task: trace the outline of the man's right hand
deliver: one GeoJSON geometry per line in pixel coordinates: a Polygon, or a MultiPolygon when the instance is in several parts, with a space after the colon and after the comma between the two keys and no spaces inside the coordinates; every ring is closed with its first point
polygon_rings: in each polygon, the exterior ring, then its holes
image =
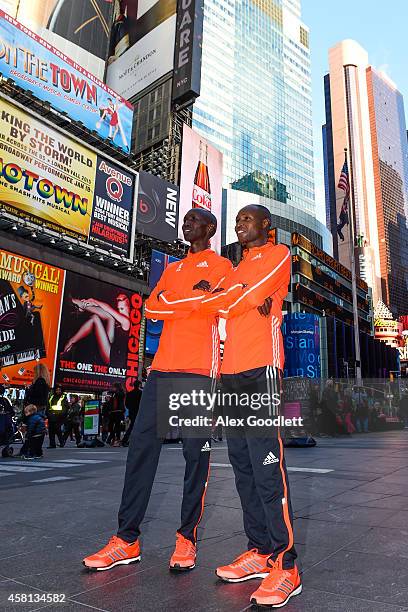
{"type": "Polygon", "coordinates": [[[258,307],[258,310],[261,315],[266,317],[269,316],[272,306],[272,297],[268,297],[261,306],[258,307]]]}

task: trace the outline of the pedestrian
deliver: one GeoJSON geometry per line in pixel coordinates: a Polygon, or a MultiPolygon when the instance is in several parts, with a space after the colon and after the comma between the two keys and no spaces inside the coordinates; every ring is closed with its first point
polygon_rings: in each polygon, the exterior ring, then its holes
{"type": "Polygon", "coordinates": [[[359,433],[368,433],[369,409],[368,400],[362,400],[357,407],[356,412],[356,428],[359,433]]]}
{"type": "Polygon", "coordinates": [[[77,447],[81,443],[81,438],[82,409],[78,395],[72,395],[71,402],[67,410],[67,411],[64,423],[64,446],[68,438],[74,434],[77,447]]]}
{"type": "Polygon", "coordinates": [[[120,383],[115,383],[113,387],[111,399],[111,405],[109,413],[109,435],[107,440],[107,444],[111,444],[113,446],[119,446],[121,437],[121,427],[125,412],[125,394],[120,383]]]}
{"type": "Polygon", "coordinates": [[[43,454],[42,448],[45,436],[46,429],[43,415],[37,411],[37,407],[33,404],[28,404],[24,409],[26,428],[25,448],[26,448],[25,454],[21,456],[27,459],[41,458],[43,454]]]}
{"type": "Polygon", "coordinates": [[[112,401],[111,394],[107,393],[102,404],[101,408],[102,430],[102,440],[105,444],[109,435],[110,412],[112,405],[112,401]]]}
{"type": "Polygon", "coordinates": [[[15,416],[15,412],[13,407],[10,401],[6,396],[5,398],[5,393],[6,389],[5,389],[4,385],[0,384],[0,412],[2,412],[10,415],[11,417],[15,416]]]}
{"type": "MultiPolygon", "coordinates": [[[[192,310],[191,303],[209,293],[199,285],[205,274],[211,286],[218,286],[232,266],[229,261],[221,257],[209,248],[209,242],[216,232],[217,221],[213,214],[203,208],[194,208],[185,215],[183,225],[184,239],[192,244],[185,259],[168,265],[145,305],[146,317],[165,321],[157,351],[143,391],[138,415],[130,439],[124,486],[119,514],[119,528],[117,533],[101,551],[84,559],[84,565],[90,569],[106,570],[118,565],[140,560],[141,553],[139,544],[140,526],[144,518],[156,472],[163,440],[166,434],[159,430],[158,414],[168,418],[170,394],[197,391],[209,392],[219,369],[219,336],[216,316],[195,314],[192,310]],[[184,295],[181,300],[172,298],[176,290],[184,295]]],[[[200,436],[183,436],[183,453],[186,462],[181,513],[181,524],[176,534],[176,545],[169,564],[170,570],[181,571],[194,569],[196,558],[197,528],[203,512],[204,500],[209,475],[210,441],[211,431],[209,426],[200,436]]]]}
{"type": "Polygon", "coordinates": [[[55,436],[57,436],[61,449],[64,445],[64,437],[62,432],[62,428],[69,405],[65,394],[62,389],[61,385],[56,385],[53,392],[51,394],[49,399],[47,411],[49,438],[49,448],[56,448],[55,436]]]}
{"type": "Polygon", "coordinates": [[[353,424],[352,420],[353,410],[353,406],[351,397],[345,396],[342,402],[342,407],[341,412],[342,414],[345,431],[348,435],[352,435],[356,430],[353,424]]]}
{"type": "Polygon", "coordinates": [[[324,433],[335,438],[338,428],[336,415],[338,407],[339,398],[337,393],[334,388],[333,381],[329,379],[327,382],[322,394],[321,406],[322,416],[322,422],[324,429],[324,433]]]}
{"type": "Polygon", "coordinates": [[[122,446],[129,446],[129,440],[139,409],[140,402],[142,394],[139,381],[137,381],[133,390],[127,392],[125,402],[126,409],[128,410],[129,420],[129,424],[127,429],[123,437],[122,442],[122,446]]]}
{"type": "MultiPolygon", "coordinates": [[[[290,252],[285,245],[274,245],[274,237],[270,233],[271,215],[268,209],[260,205],[249,205],[240,210],[236,218],[236,231],[239,242],[244,249],[242,261],[220,286],[225,289],[216,295],[203,299],[202,308],[218,306],[218,313],[227,319],[221,377],[222,391],[232,399],[241,393],[252,398],[268,395],[269,406],[254,406],[254,413],[258,418],[275,416],[276,402],[281,403],[281,382],[283,374],[284,354],[281,327],[283,302],[287,295],[290,278],[290,252]],[[241,283],[240,294],[237,298],[232,289],[241,283]]],[[[263,606],[283,607],[294,596],[302,591],[301,579],[296,564],[297,555],[294,544],[292,511],[288,478],[279,428],[258,427],[254,433],[252,426],[245,426],[246,419],[251,412],[244,399],[241,405],[238,398],[233,405],[233,414],[243,419],[244,425],[239,431],[227,429],[228,452],[242,506],[244,527],[248,540],[248,549],[228,565],[217,568],[216,575],[225,582],[240,582],[253,578],[265,578],[250,598],[251,603],[263,606]]]]}
{"type": "Polygon", "coordinates": [[[402,396],[399,403],[399,415],[402,420],[403,420],[404,424],[404,429],[408,429],[408,392],[405,392],[402,396]]]}
{"type": "Polygon", "coordinates": [[[37,407],[37,413],[41,413],[45,417],[47,410],[49,393],[51,385],[49,371],[47,367],[42,363],[38,363],[34,367],[32,384],[27,388],[24,401],[24,405],[33,404],[37,407]]]}

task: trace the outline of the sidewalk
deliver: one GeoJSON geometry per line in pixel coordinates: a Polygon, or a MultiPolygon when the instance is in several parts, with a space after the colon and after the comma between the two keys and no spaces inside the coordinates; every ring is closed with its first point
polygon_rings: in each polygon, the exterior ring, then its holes
{"type": "MultiPolygon", "coordinates": [[[[173,548],[179,518],[183,468],[181,445],[164,445],[158,473],[143,530],[143,556],[142,563],[118,567],[109,572],[88,573],[81,565],[82,557],[99,549],[115,531],[127,449],[117,448],[79,450],[74,447],[47,451],[43,463],[52,466],[37,475],[35,462],[28,462],[31,471],[12,473],[14,460],[0,460],[0,610],[65,610],[83,612],[91,610],[156,612],[160,611],[235,612],[250,610],[249,597],[259,584],[257,580],[235,585],[218,582],[214,574],[215,567],[230,561],[246,548],[239,501],[224,442],[213,445],[211,475],[204,516],[199,529],[199,555],[195,571],[175,575],[168,572],[168,560],[173,548]],[[64,593],[66,603],[13,603],[7,600],[11,593],[64,593]]],[[[408,612],[408,435],[408,430],[331,439],[321,437],[316,448],[286,450],[289,471],[295,514],[295,538],[303,572],[304,592],[284,608],[289,612],[408,612]]]]}

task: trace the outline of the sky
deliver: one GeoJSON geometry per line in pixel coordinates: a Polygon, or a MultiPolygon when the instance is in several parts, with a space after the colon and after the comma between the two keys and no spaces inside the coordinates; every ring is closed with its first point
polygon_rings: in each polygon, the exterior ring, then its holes
{"type": "Polygon", "coordinates": [[[302,0],[302,20],[310,29],[314,138],[315,158],[316,210],[319,220],[325,223],[324,193],[321,128],[325,120],[323,85],[323,77],[328,71],[328,49],[341,40],[348,38],[354,39],[368,52],[369,62],[374,68],[384,71],[392,80],[405,98],[405,113],[407,118],[408,100],[408,4],[407,0],[388,0],[388,2],[381,2],[374,0],[302,0]]]}

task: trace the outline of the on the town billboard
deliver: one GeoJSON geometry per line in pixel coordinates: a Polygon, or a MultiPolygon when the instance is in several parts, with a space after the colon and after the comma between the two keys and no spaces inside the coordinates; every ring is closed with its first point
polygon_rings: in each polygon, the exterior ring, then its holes
{"type": "Polygon", "coordinates": [[[37,34],[49,44],[100,79],[104,77],[105,61],[107,56],[111,29],[114,1],[110,0],[0,0],[0,9],[37,34]]]}
{"type": "Polygon", "coordinates": [[[4,12],[0,10],[0,72],[4,77],[12,79],[17,85],[26,90],[30,90],[36,97],[44,101],[73,120],[80,122],[89,130],[97,132],[99,136],[110,141],[125,152],[130,152],[133,117],[133,106],[107,86],[94,75],[43,39],[4,12]]]}
{"type": "Polygon", "coordinates": [[[131,249],[133,229],[133,214],[137,185],[137,176],[80,144],[76,141],[0,97],[0,201],[9,211],[81,240],[96,243],[105,248],[112,249],[132,259],[131,249]]]}

